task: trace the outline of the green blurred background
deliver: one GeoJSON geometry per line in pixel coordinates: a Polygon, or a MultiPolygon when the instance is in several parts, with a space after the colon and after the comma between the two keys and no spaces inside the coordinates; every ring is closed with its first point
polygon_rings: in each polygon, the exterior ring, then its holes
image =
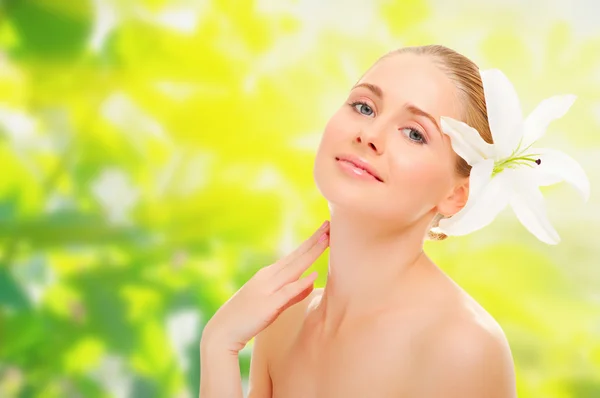
{"type": "MultiPolygon", "coordinates": [[[[515,84],[527,113],[542,99],[561,92],[579,95],[569,114],[552,125],[540,145],[560,148],[575,157],[587,171],[592,184],[592,198],[584,205],[574,190],[564,184],[545,189],[550,218],[563,240],[558,246],[547,246],[526,232],[509,210],[490,226],[469,236],[426,245],[430,256],[500,322],[511,343],[516,364],[520,397],[600,397],[600,278],[598,232],[600,214],[600,26],[596,21],[600,7],[596,1],[453,1],[343,1],[45,0],[3,1],[0,20],[0,397],[197,397],[199,377],[198,345],[203,324],[257,269],[292,249],[327,216],[327,205],[312,183],[312,162],[323,126],[363,71],[382,54],[399,46],[441,43],[462,52],[484,68],[501,68],[515,84]]],[[[243,374],[247,378],[251,344],[240,355],[243,374]]],[[[326,276],[324,257],[314,266],[326,276]]]]}

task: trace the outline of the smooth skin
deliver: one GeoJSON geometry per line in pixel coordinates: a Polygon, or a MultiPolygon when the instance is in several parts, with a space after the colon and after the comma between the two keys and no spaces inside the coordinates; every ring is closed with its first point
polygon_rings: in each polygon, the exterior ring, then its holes
{"type": "Polygon", "coordinates": [[[431,58],[410,54],[399,54],[382,59],[366,72],[325,127],[315,162],[314,174],[316,185],[328,203],[331,215],[328,241],[318,243],[318,231],[291,256],[262,270],[219,310],[206,326],[201,345],[201,398],[238,398],[242,396],[237,353],[252,337],[256,336],[250,371],[250,398],[350,398],[354,397],[451,398],[516,398],[514,366],[509,346],[501,327],[483,308],[429,259],[423,251],[424,238],[436,213],[451,216],[463,207],[468,197],[468,179],[455,173],[456,156],[447,137],[439,131],[440,115],[462,120],[463,106],[453,83],[431,58]],[[342,169],[335,158],[344,154],[360,156],[376,169],[382,181],[358,179],[342,169]],[[314,276],[298,279],[325,248],[325,243],[330,247],[327,281],[324,289],[313,289],[314,276]],[[433,120],[414,109],[424,110],[433,120]]]}

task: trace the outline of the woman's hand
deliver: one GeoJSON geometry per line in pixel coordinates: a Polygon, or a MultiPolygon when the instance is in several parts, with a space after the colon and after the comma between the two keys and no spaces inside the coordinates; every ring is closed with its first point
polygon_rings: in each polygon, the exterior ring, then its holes
{"type": "Polygon", "coordinates": [[[327,247],[329,243],[329,222],[326,221],[313,235],[299,246],[295,251],[272,264],[262,268],[247,282],[226,302],[217,311],[204,328],[202,339],[204,344],[219,344],[221,349],[225,349],[237,354],[246,345],[248,341],[268,326],[284,311],[291,306],[303,300],[312,292],[317,274],[316,271],[299,280],[303,272],[311,266],[327,247]]]}

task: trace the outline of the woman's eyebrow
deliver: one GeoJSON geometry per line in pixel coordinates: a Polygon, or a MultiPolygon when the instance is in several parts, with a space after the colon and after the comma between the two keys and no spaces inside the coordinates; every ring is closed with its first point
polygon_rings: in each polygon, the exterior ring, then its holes
{"type": "Polygon", "coordinates": [[[378,86],[370,83],[360,83],[356,85],[351,89],[353,90],[359,87],[364,87],[368,89],[376,96],[380,99],[383,99],[383,93],[382,89],[378,86]]]}
{"type": "Polygon", "coordinates": [[[406,107],[407,110],[414,114],[428,118],[435,126],[439,133],[442,138],[444,137],[440,134],[442,134],[441,129],[435,118],[430,114],[423,110],[412,104],[407,104],[406,107]]]}

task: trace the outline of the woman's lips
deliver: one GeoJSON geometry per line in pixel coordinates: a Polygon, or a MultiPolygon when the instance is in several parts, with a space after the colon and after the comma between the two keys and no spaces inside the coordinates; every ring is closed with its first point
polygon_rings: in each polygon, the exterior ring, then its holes
{"type": "Polygon", "coordinates": [[[345,172],[355,177],[368,180],[373,180],[383,182],[376,174],[369,170],[371,168],[365,162],[349,158],[339,157],[335,157],[336,161],[345,172]]]}

